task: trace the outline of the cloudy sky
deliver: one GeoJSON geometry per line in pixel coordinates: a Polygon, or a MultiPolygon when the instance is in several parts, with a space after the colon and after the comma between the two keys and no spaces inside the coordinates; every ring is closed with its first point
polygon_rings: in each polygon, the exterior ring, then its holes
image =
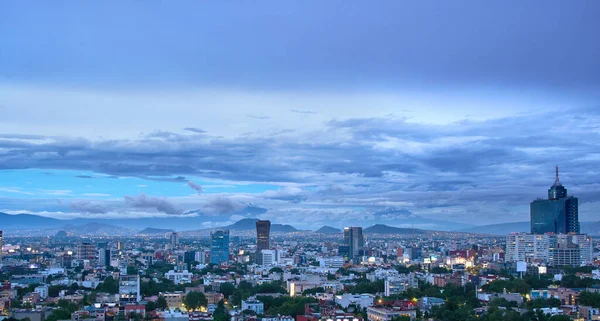
{"type": "Polygon", "coordinates": [[[249,204],[269,209],[259,217],[304,228],[355,223],[365,217],[398,226],[408,224],[411,217],[478,225],[529,220],[529,201],[545,195],[554,178],[554,165],[559,164],[563,184],[580,199],[581,221],[598,220],[600,201],[600,1],[435,1],[367,1],[236,2],[176,1],[66,1],[2,2],[0,12],[0,212],[31,213],[60,218],[206,215],[207,221],[232,221],[249,204]]]}

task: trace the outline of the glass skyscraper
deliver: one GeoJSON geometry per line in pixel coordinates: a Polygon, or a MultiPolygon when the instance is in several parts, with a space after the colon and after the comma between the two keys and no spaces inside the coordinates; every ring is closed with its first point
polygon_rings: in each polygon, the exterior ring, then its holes
{"type": "Polygon", "coordinates": [[[210,263],[219,264],[228,262],[229,258],[229,230],[217,230],[211,234],[211,242],[210,259],[210,263]]]}
{"type": "Polygon", "coordinates": [[[567,189],[560,183],[558,173],[558,167],[556,167],[556,176],[555,181],[548,191],[548,199],[539,199],[531,202],[530,207],[531,234],[543,234],[547,233],[566,234],[571,232],[578,233],[580,232],[578,216],[578,198],[567,196],[567,189]]]}
{"type": "Polygon", "coordinates": [[[364,245],[364,239],[362,231],[362,227],[344,227],[344,244],[348,250],[348,258],[353,259],[359,255],[359,251],[364,245]]]}

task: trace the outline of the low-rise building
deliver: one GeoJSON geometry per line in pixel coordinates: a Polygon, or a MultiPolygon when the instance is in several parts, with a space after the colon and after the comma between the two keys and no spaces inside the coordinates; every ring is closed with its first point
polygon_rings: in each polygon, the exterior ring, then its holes
{"type": "Polygon", "coordinates": [[[257,314],[263,314],[264,312],[264,303],[255,299],[250,299],[248,300],[243,300],[242,303],[242,311],[249,310],[253,311],[257,314]]]}

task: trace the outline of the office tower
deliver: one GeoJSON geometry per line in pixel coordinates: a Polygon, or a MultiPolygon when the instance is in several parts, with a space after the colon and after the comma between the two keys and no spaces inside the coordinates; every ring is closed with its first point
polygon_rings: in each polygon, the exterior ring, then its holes
{"type": "Polygon", "coordinates": [[[96,247],[94,244],[84,242],[79,244],[78,243],[76,250],[76,258],[81,261],[84,260],[94,260],[96,257],[97,252],[96,247]]]}
{"type": "Polygon", "coordinates": [[[558,173],[558,167],[557,165],[555,181],[548,191],[548,199],[538,199],[530,203],[531,234],[555,233],[556,234],[579,233],[578,206],[578,198],[567,196],[567,189],[560,183],[558,173]]]}
{"type": "Polygon", "coordinates": [[[106,267],[110,266],[111,258],[111,249],[101,248],[99,249],[98,250],[98,266],[106,267]]]}
{"type": "Polygon", "coordinates": [[[170,236],[170,242],[171,248],[176,248],[178,246],[179,242],[179,237],[177,233],[176,232],[172,232],[170,236]]]}
{"type": "Polygon", "coordinates": [[[362,232],[362,227],[344,227],[344,242],[348,249],[348,259],[352,259],[359,256],[359,251],[364,245],[364,240],[362,232]]]}
{"type": "Polygon", "coordinates": [[[210,263],[215,264],[227,263],[229,259],[229,230],[217,230],[211,234],[211,242],[210,259],[210,263]]]}
{"type": "Polygon", "coordinates": [[[256,222],[257,241],[256,256],[256,263],[262,266],[262,258],[261,251],[270,249],[270,228],[271,222],[268,220],[260,220],[256,222]]]}
{"type": "Polygon", "coordinates": [[[3,233],[0,229],[0,266],[2,263],[2,253],[3,237],[3,233]]]}

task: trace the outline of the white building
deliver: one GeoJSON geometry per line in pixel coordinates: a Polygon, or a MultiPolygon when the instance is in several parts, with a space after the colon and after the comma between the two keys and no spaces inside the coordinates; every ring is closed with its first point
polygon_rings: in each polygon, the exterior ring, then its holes
{"type": "Polygon", "coordinates": [[[385,286],[385,296],[389,296],[402,293],[403,292],[410,288],[414,288],[418,287],[418,281],[414,273],[407,274],[403,274],[395,276],[391,276],[386,279],[384,284],[385,286]]]}
{"type": "Polygon", "coordinates": [[[260,314],[264,313],[264,303],[260,301],[254,299],[250,299],[248,300],[243,300],[242,303],[242,311],[246,310],[250,310],[255,312],[256,314],[260,314]]]}
{"type": "Polygon", "coordinates": [[[416,310],[403,310],[391,308],[381,307],[367,307],[367,313],[368,321],[390,321],[397,317],[404,316],[408,316],[413,321],[416,317],[416,310]]]}
{"type": "Polygon", "coordinates": [[[340,305],[344,308],[346,308],[351,305],[355,305],[361,307],[359,308],[364,308],[372,306],[374,302],[374,296],[371,294],[345,294],[341,295],[335,295],[335,302],[340,305]]]}
{"type": "Polygon", "coordinates": [[[121,275],[119,279],[119,299],[121,303],[133,303],[141,301],[140,288],[140,279],[139,275],[121,275]]]}
{"type": "Polygon", "coordinates": [[[41,299],[46,299],[48,296],[48,285],[43,285],[36,287],[34,290],[34,292],[39,294],[41,299]]]}
{"type": "Polygon", "coordinates": [[[270,266],[277,265],[279,260],[279,251],[277,250],[263,250],[261,251],[262,259],[262,265],[266,266],[270,266]]]}
{"type": "Polygon", "coordinates": [[[546,234],[542,235],[538,235],[523,233],[507,235],[505,258],[505,262],[526,262],[530,263],[534,261],[548,261],[550,253],[551,241],[552,241],[550,235],[546,234]]]}
{"type": "Polygon", "coordinates": [[[560,247],[559,244],[574,244],[578,246],[578,251],[572,251],[568,253],[579,256],[579,264],[587,264],[593,261],[593,248],[591,238],[585,234],[557,234],[559,235],[547,234],[539,235],[523,233],[515,233],[507,236],[505,259],[506,262],[524,262],[531,263],[537,261],[549,262],[558,261],[558,253],[564,254],[568,252],[560,252],[556,250],[560,247]]]}
{"type": "Polygon", "coordinates": [[[172,281],[176,284],[185,283],[191,283],[191,280],[193,276],[193,273],[189,272],[190,271],[183,269],[185,270],[171,270],[163,275],[165,276],[164,277],[172,281]]]}
{"type": "Polygon", "coordinates": [[[319,261],[320,267],[333,268],[339,268],[343,267],[345,262],[343,257],[339,256],[335,256],[333,257],[329,257],[319,258],[319,261]]]}

